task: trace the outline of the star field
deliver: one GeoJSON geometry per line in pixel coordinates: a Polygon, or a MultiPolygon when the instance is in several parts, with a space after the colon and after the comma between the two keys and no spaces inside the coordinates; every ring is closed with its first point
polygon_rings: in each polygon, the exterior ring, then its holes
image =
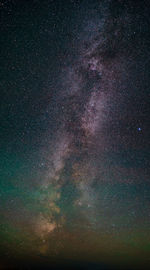
{"type": "Polygon", "coordinates": [[[92,1],[88,0],[78,1],[50,1],[46,0],[18,1],[4,0],[0,2],[1,24],[0,58],[1,62],[0,79],[1,106],[0,121],[0,155],[1,159],[0,172],[0,263],[3,269],[63,269],[140,269],[149,267],[150,249],[150,185],[149,102],[149,86],[150,82],[149,49],[150,40],[149,31],[150,18],[148,1],[128,1],[112,0],[92,1]]]}

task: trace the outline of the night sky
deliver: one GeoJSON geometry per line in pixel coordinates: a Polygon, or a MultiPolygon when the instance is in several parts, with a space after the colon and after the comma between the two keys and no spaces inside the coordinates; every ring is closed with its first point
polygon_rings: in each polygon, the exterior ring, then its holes
{"type": "Polygon", "coordinates": [[[149,126],[150,104],[150,9],[147,1],[123,0],[29,0],[0,0],[0,191],[0,269],[63,269],[125,269],[129,268],[150,269],[150,131],[149,126]]]}

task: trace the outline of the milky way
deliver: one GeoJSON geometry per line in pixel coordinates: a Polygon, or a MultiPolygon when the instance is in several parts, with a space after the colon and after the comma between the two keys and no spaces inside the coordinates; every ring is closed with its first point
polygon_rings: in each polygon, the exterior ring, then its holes
{"type": "MultiPolygon", "coordinates": [[[[35,61],[33,51],[31,64],[37,63],[30,73],[37,78],[31,85],[39,85],[33,90],[27,91],[29,79],[24,83],[25,72],[22,71],[21,88],[25,88],[23,98],[23,113],[19,112],[21,95],[17,94],[11,110],[16,110],[13,122],[17,124],[19,114],[25,128],[17,127],[12,141],[9,137],[6,146],[8,155],[11,161],[11,148],[22,150],[14,150],[17,164],[21,155],[21,169],[10,169],[18,165],[9,165],[4,174],[4,184],[2,181],[2,233],[3,237],[2,252],[12,260],[32,261],[33,265],[38,262],[44,265],[54,260],[71,260],[83,262],[93,262],[111,265],[133,264],[140,263],[148,263],[150,251],[149,246],[150,236],[149,227],[150,223],[149,202],[150,191],[149,181],[148,104],[149,67],[147,59],[149,58],[148,41],[149,18],[147,10],[147,3],[136,1],[68,1],[69,4],[46,1],[43,5],[38,1],[33,1],[31,8],[24,6],[36,14],[37,22],[32,18],[28,18],[31,27],[37,24],[39,33],[43,35],[34,43],[37,57],[35,61]],[[49,60],[43,60],[45,56],[42,48],[47,41],[50,45],[49,60]],[[40,85],[40,74],[44,79],[44,83],[40,85]],[[51,13],[44,22],[47,10],[51,13]],[[46,61],[44,68],[41,61],[46,61]]],[[[17,4],[13,10],[13,3],[2,4],[2,9],[15,12],[21,14],[21,8],[17,4]]],[[[19,35],[15,24],[15,41],[19,35]]],[[[28,44],[33,42],[31,38],[27,36],[28,44]]],[[[16,78],[14,85],[19,84],[16,78]]],[[[24,65],[28,66],[24,57],[24,65]]],[[[10,25],[9,19],[7,23],[9,29],[10,25]]],[[[18,64],[16,55],[15,63],[18,64]]],[[[30,34],[29,28],[26,33],[30,34]]]]}

